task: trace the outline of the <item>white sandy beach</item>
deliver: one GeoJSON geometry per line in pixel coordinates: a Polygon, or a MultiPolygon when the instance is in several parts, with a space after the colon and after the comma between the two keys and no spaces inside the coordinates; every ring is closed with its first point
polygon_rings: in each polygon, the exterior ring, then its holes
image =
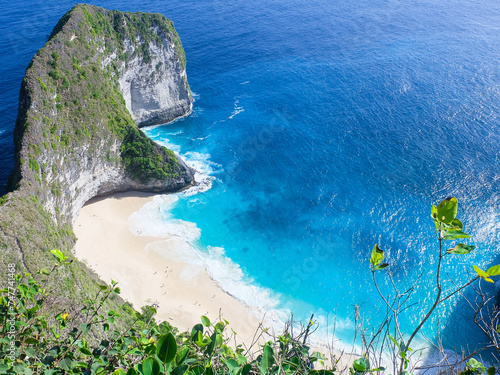
{"type": "Polygon", "coordinates": [[[117,281],[123,298],[133,304],[135,309],[140,310],[141,306],[154,303],[158,305],[157,320],[169,322],[181,330],[190,330],[194,324],[200,322],[200,315],[207,315],[213,322],[220,316],[231,324],[228,326],[237,332],[236,341],[248,347],[252,342],[264,315],[260,320],[249,314],[247,309],[241,302],[224,292],[207,274],[203,266],[183,263],[173,250],[180,240],[174,237],[159,238],[134,235],[129,228],[129,217],[146,203],[152,201],[153,195],[134,192],[116,194],[105,198],[93,199],[83,207],[74,225],[74,231],[78,239],[75,251],[78,258],[88,264],[104,281],[109,283],[111,279],[117,281]]]}

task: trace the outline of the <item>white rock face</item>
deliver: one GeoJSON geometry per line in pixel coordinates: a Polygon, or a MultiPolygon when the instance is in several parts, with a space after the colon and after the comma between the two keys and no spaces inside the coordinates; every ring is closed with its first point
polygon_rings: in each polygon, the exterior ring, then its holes
{"type": "MultiPolygon", "coordinates": [[[[40,165],[58,165],[62,173],[53,177],[50,169],[44,170],[50,180],[60,188],[60,194],[47,193],[42,200],[45,209],[57,220],[56,207],[73,223],[84,204],[94,197],[124,191],[134,190],[153,192],[175,191],[194,182],[193,173],[183,160],[175,156],[184,171],[179,177],[166,181],[152,180],[147,182],[134,180],[128,176],[122,164],[112,161],[120,159],[120,144],[117,140],[104,139],[90,151],[87,145],[74,147],[73,156],[48,153],[41,156],[40,165]],[[107,160],[103,155],[108,155],[107,160]]],[[[149,44],[151,62],[144,62],[142,53],[133,53],[142,43],[139,37],[135,45],[129,40],[124,40],[125,50],[130,58],[125,62],[121,61],[114,52],[107,56],[101,56],[101,65],[103,70],[113,62],[119,66],[119,86],[129,111],[138,126],[146,126],[166,123],[176,118],[190,113],[192,106],[192,97],[187,83],[186,72],[179,59],[174,43],[159,29],[154,30],[163,40],[163,45],[149,44]]],[[[103,54],[104,48],[98,52],[103,54]]]]}
{"type": "MultiPolygon", "coordinates": [[[[174,43],[159,30],[155,30],[163,39],[163,45],[149,44],[149,49],[152,61],[145,63],[141,53],[136,53],[135,57],[122,65],[119,78],[120,88],[126,103],[127,108],[139,127],[166,123],[176,118],[189,113],[192,107],[192,99],[186,76],[186,72],[179,59],[174,43]]],[[[129,40],[125,44],[128,53],[132,55],[136,48],[129,40]]]]}
{"type": "MultiPolygon", "coordinates": [[[[186,165],[183,160],[177,157],[178,163],[182,166],[184,173],[167,181],[153,180],[147,182],[135,180],[127,176],[123,165],[100,158],[90,157],[87,147],[77,147],[73,150],[79,158],[71,160],[64,157],[60,158],[47,155],[50,159],[50,163],[59,165],[62,173],[54,177],[50,175],[50,170],[46,171],[49,178],[61,188],[61,193],[56,195],[47,191],[42,200],[45,208],[57,221],[56,207],[73,223],[76,219],[83,205],[91,199],[97,196],[101,196],[118,192],[135,190],[139,191],[156,192],[175,191],[193,182],[193,173],[186,165]]],[[[113,158],[118,158],[120,145],[116,140],[111,146],[107,141],[102,140],[95,153],[102,156],[108,154],[113,158]]]]}

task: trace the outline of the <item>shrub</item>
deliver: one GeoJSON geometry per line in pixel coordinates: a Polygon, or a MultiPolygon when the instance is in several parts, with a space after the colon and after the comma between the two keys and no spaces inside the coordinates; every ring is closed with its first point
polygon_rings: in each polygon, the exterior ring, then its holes
{"type": "Polygon", "coordinates": [[[50,269],[40,269],[39,276],[43,281],[37,281],[31,274],[15,275],[15,264],[8,264],[9,277],[8,286],[0,291],[0,372],[16,374],[38,373],[53,374],[141,374],[146,375],[157,374],[233,374],[237,375],[260,374],[291,374],[332,375],[331,371],[311,369],[315,362],[322,363],[324,359],[320,353],[309,354],[309,348],[287,333],[263,345],[257,358],[253,360],[246,357],[241,345],[234,349],[229,346],[229,339],[225,333],[228,321],[219,321],[213,324],[206,315],[201,317],[201,324],[196,324],[191,331],[178,334],[176,329],[166,322],[157,324],[154,318],[156,311],[154,306],[142,307],[142,313],[134,311],[127,304],[122,310],[135,316],[132,325],[121,331],[115,328],[115,322],[121,315],[112,310],[102,311],[106,300],[121,292],[113,280],[110,285],[100,285],[97,295],[84,301],[81,310],[84,319],[78,320],[73,313],[64,309],[49,320],[43,313],[49,293],[43,287],[56,268],[68,264],[67,257],[58,250],[51,250],[58,262],[50,269]]]}

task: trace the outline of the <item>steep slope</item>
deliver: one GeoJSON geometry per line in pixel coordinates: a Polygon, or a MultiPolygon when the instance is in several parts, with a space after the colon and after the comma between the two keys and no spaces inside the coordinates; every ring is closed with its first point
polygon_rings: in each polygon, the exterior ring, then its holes
{"type": "MultiPolygon", "coordinates": [[[[0,246],[3,264],[15,263],[17,268],[31,271],[50,266],[53,262],[49,251],[57,247],[69,256],[75,242],[71,225],[84,203],[93,197],[118,191],[135,190],[156,192],[175,191],[193,183],[193,173],[177,155],[147,138],[136,126],[161,124],[190,112],[192,99],[186,77],[184,52],[179,37],[170,21],[160,14],[127,13],[81,4],[76,6],[61,18],[44,47],[35,55],[28,68],[20,90],[19,111],[15,131],[16,165],[9,184],[12,192],[0,199],[0,246]]],[[[92,291],[95,287],[96,276],[77,260],[61,274],[57,286],[59,303],[71,302],[75,297],[92,291]]]]}

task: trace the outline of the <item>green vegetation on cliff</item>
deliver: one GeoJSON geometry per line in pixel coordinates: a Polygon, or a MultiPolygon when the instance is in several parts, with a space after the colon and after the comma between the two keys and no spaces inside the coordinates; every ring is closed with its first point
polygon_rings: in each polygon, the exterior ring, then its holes
{"type": "MultiPolygon", "coordinates": [[[[95,195],[130,189],[149,191],[166,191],[179,189],[192,182],[190,171],[172,152],[148,139],[137,127],[128,110],[120,88],[119,77],[131,60],[139,57],[144,61],[150,60],[153,46],[172,45],[176,54],[172,57],[185,67],[185,57],[179,37],[169,20],[160,14],[127,13],[81,4],[73,8],[60,19],[44,47],[38,51],[27,68],[20,90],[19,111],[15,131],[15,168],[10,179],[10,193],[0,199],[0,252],[2,264],[12,264],[18,272],[33,272],[39,269],[52,267],[53,261],[50,251],[57,248],[67,254],[71,263],[65,267],[55,269],[49,284],[52,293],[44,298],[50,310],[55,311],[64,306],[77,320],[82,318],[78,304],[99,291],[97,275],[71,254],[76,240],[72,230],[72,221],[83,203],[95,195]]],[[[114,295],[106,300],[106,307],[121,313],[116,325],[123,327],[133,319],[132,311],[118,296],[114,295]]],[[[6,275],[2,272],[0,280],[5,286],[6,275]]]]}
{"type": "Polygon", "coordinates": [[[260,374],[287,374],[334,375],[329,371],[311,369],[314,362],[323,363],[324,357],[318,352],[310,353],[306,341],[312,322],[296,337],[289,331],[261,346],[246,348],[240,345],[233,349],[227,321],[221,320],[212,323],[208,317],[202,315],[200,324],[194,325],[191,331],[180,333],[167,322],[157,323],[154,318],[155,308],[151,306],[144,307],[141,314],[130,309],[125,313],[130,313],[134,320],[124,328],[118,328],[116,322],[125,311],[106,310],[105,302],[121,292],[113,281],[110,286],[98,284],[99,289],[96,294],[81,303],[82,319],[76,319],[73,311],[63,308],[52,316],[46,314],[48,291],[42,286],[53,276],[54,270],[68,266],[67,258],[58,249],[53,252],[59,260],[51,270],[43,269],[40,283],[30,275],[14,275],[14,267],[8,266],[8,271],[12,272],[6,288],[0,292],[0,373],[15,374],[43,373],[48,374],[102,374],[133,375],[232,374],[237,375],[260,374]]]}
{"type": "Polygon", "coordinates": [[[120,72],[130,59],[140,54],[145,62],[150,60],[149,43],[163,44],[163,38],[170,38],[174,44],[181,63],[185,66],[185,55],[179,38],[171,22],[159,14],[140,13],[136,14],[113,11],[86,5],[77,5],[61,18],[43,49],[39,50],[26,72],[21,91],[21,106],[16,128],[16,150],[19,156],[15,172],[11,180],[11,190],[17,188],[20,178],[21,165],[27,160],[36,180],[41,184],[50,181],[59,170],[56,165],[54,173],[36,159],[40,154],[73,153],[76,146],[87,146],[88,152],[98,154],[103,141],[107,150],[113,149],[114,139],[122,144],[121,154],[110,155],[106,153],[108,161],[120,162],[121,156],[126,158],[126,167],[132,177],[139,179],[149,176],[162,179],[176,176],[181,173],[175,157],[170,153],[158,150],[154,155],[155,163],[145,163],[143,152],[126,152],[130,134],[137,134],[133,138],[134,147],[138,150],[149,150],[151,143],[148,138],[138,131],[126,107],[118,82],[120,72]],[[137,44],[132,53],[124,48],[127,43],[137,44]],[[22,145],[30,151],[25,156],[21,151],[22,145]],[[30,128],[29,139],[24,138],[30,128]]]}
{"type": "Polygon", "coordinates": [[[158,148],[154,142],[148,139],[144,140],[139,129],[130,127],[121,147],[121,154],[126,167],[130,174],[146,180],[172,178],[178,175],[176,171],[177,163],[174,152],[164,147],[158,148]]]}

